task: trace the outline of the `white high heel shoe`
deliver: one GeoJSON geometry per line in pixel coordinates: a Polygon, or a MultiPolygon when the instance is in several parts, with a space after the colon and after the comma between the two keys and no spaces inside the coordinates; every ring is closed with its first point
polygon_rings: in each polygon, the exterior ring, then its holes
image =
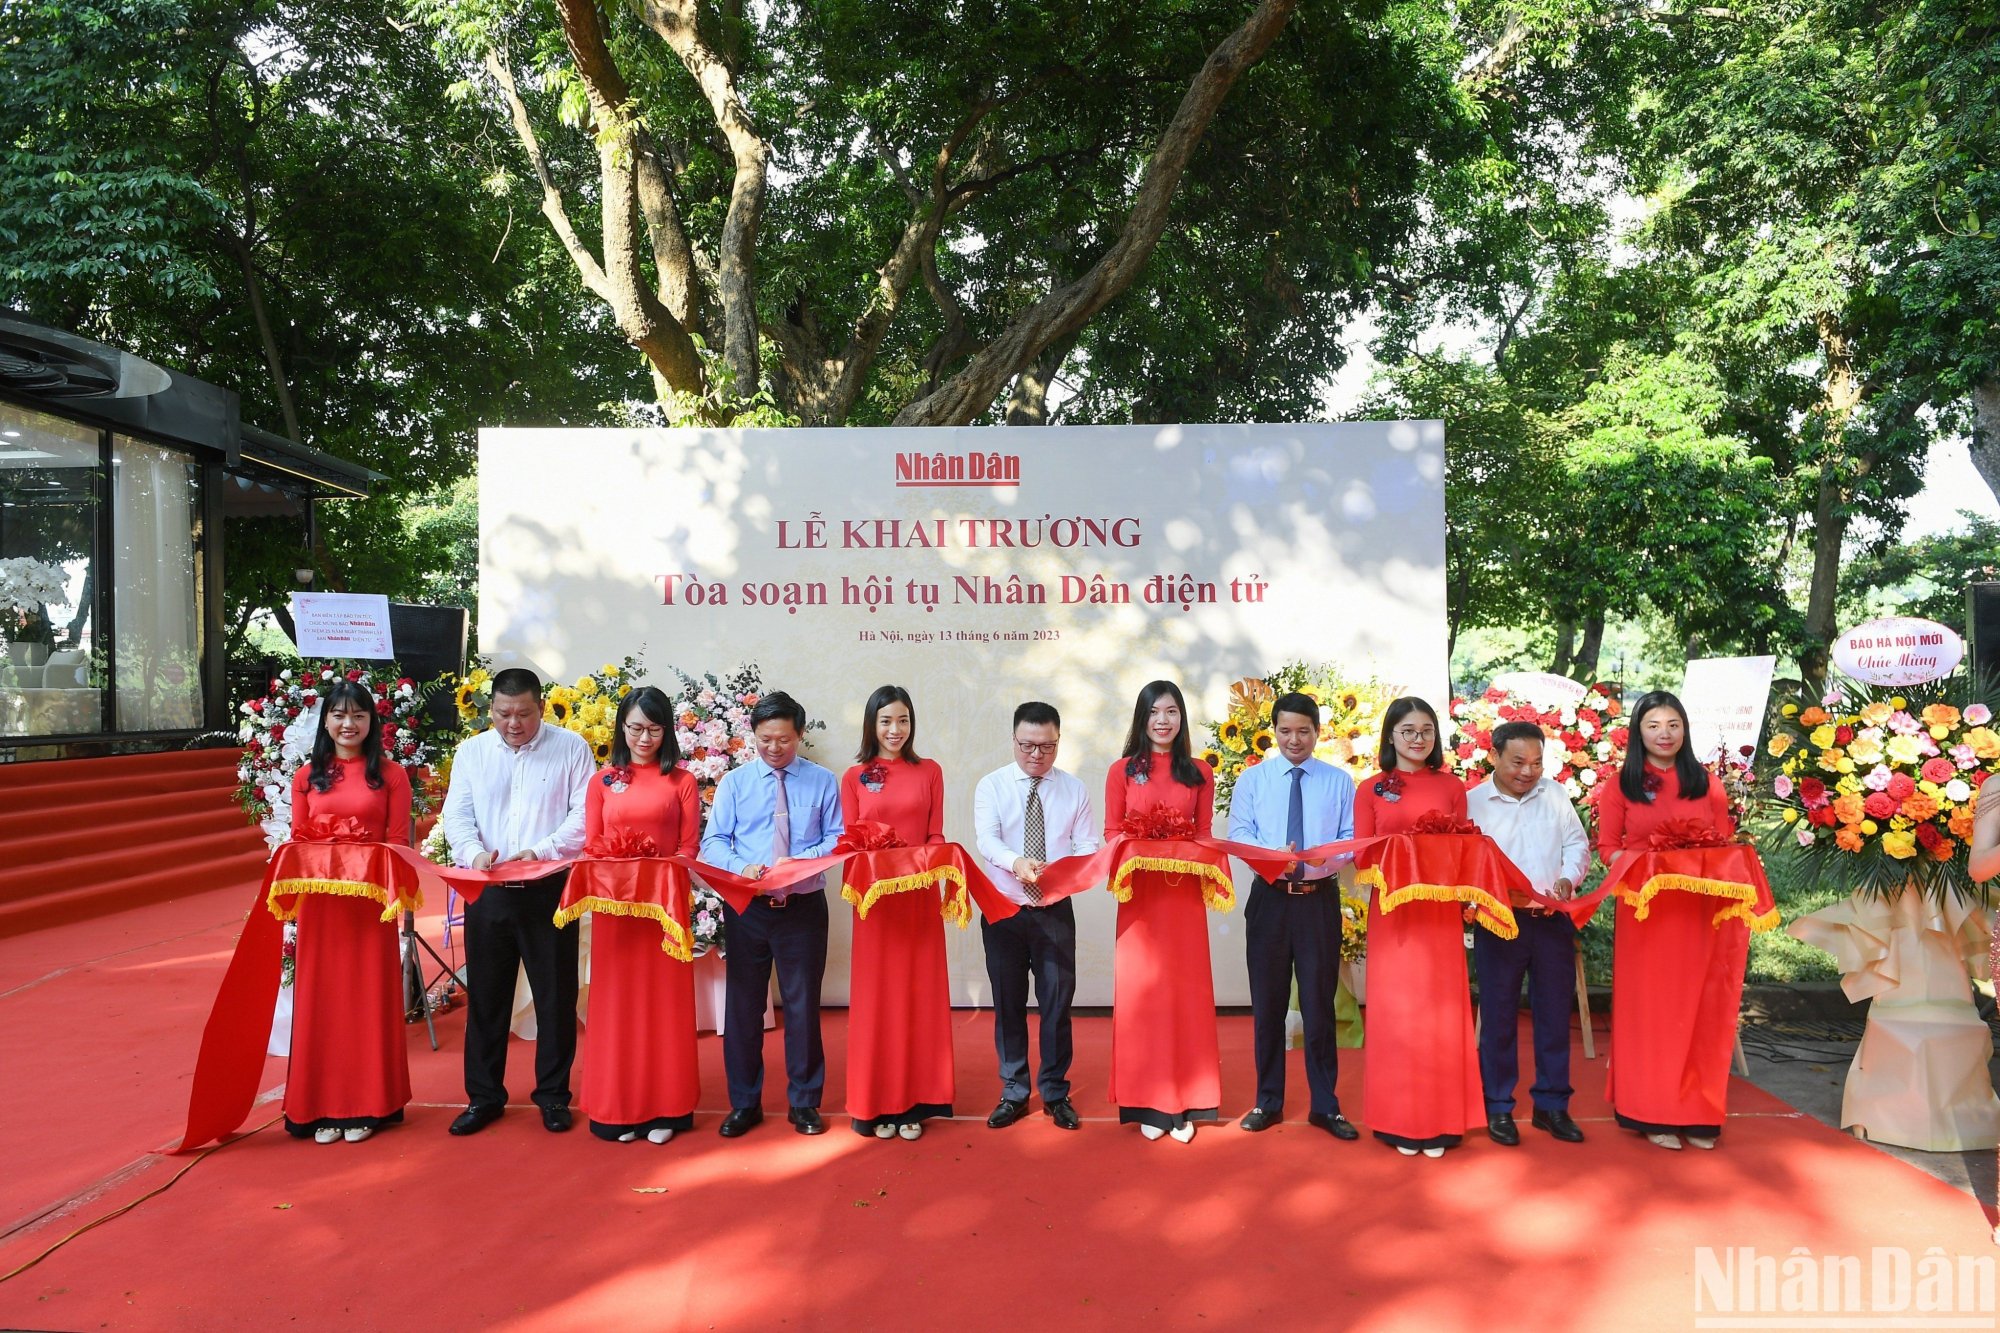
{"type": "Polygon", "coordinates": [[[346,1129],[342,1133],[343,1139],[349,1143],[357,1143],[365,1140],[372,1136],[374,1130],[372,1126],[359,1126],[346,1129]]]}
{"type": "Polygon", "coordinates": [[[626,1143],[636,1141],[638,1136],[637,1131],[628,1131],[621,1134],[617,1137],[617,1142],[626,1143]]]}
{"type": "Polygon", "coordinates": [[[877,1123],[874,1127],[874,1136],[880,1139],[885,1140],[895,1137],[897,1130],[896,1125],[892,1122],[884,1120],[877,1123]]]}
{"type": "Polygon", "coordinates": [[[1140,1129],[1143,1136],[1150,1141],[1155,1141],[1164,1136],[1166,1131],[1157,1126],[1149,1124],[1141,1124],[1140,1129]]]}
{"type": "Polygon", "coordinates": [[[1647,1141],[1658,1147],[1670,1150],[1679,1151],[1683,1146],[1681,1139],[1677,1135],[1668,1133],[1649,1133],[1645,1136],[1647,1141]]]}
{"type": "Polygon", "coordinates": [[[922,1137],[924,1128],[921,1122],[910,1122],[898,1126],[896,1133],[903,1141],[914,1141],[922,1137]]]}
{"type": "Polygon", "coordinates": [[[326,1126],[315,1130],[313,1137],[315,1142],[321,1144],[331,1144],[341,1139],[341,1132],[337,1127],[326,1126]]]}
{"type": "Polygon", "coordinates": [[[1395,1150],[1400,1154],[1407,1157],[1413,1157],[1418,1155],[1417,1150],[1413,1148],[1397,1145],[1395,1150]]]}
{"type": "Polygon", "coordinates": [[[1435,1159],[1440,1158],[1444,1155],[1445,1149],[1439,1145],[1422,1149],[1422,1155],[1427,1158],[1435,1159]]]}
{"type": "Polygon", "coordinates": [[[1170,1131],[1170,1136],[1180,1143],[1190,1143],[1195,1133],[1195,1125],[1191,1121],[1182,1124],[1170,1131]]]}
{"type": "Polygon", "coordinates": [[[1716,1148],[1718,1140],[1713,1137],[1687,1135],[1685,1141],[1689,1146],[1702,1150],[1712,1150],[1716,1148]]]}
{"type": "Polygon", "coordinates": [[[657,1145],[669,1142],[675,1135],[675,1131],[669,1127],[663,1127],[648,1131],[647,1138],[649,1142],[657,1145]]]}

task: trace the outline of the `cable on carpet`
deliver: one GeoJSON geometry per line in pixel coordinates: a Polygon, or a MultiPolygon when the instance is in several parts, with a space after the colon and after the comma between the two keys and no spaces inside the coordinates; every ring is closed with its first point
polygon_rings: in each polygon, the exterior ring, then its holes
{"type": "Polygon", "coordinates": [[[242,1141],[277,1123],[282,1117],[282,1112],[244,1134],[205,1149],[185,1164],[161,1185],[121,1205],[110,1212],[83,1225],[56,1241],[43,1251],[0,1276],[0,1284],[10,1280],[36,1266],[72,1240],[123,1215],[145,1202],[162,1194],[207,1157],[223,1148],[242,1141]]]}

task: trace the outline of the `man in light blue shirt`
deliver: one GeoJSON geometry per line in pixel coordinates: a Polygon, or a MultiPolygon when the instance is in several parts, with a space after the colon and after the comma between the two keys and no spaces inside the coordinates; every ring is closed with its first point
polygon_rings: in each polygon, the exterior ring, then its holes
{"type": "MultiPolygon", "coordinates": [[[[1256,878],[1245,909],[1246,959],[1253,1014],[1253,1044],[1257,1074],[1257,1104],[1240,1122],[1244,1131],[1259,1132],[1282,1120],[1286,1077],[1285,1022],[1295,970],[1304,1029],[1306,1074],[1310,1093],[1309,1123],[1346,1142],[1358,1138],[1358,1130],[1340,1113],[1336,1089],[1337,1061],[1335,1002],[1342,935],[1340,896],[1335,875],[1348,858],[1339,857],[1317,866],[1300,863],[1275,882],[1256,878]]],[[[1294,693],[1281,696],[1272,707],[1276,749],[1239,777],[1231,794],[1229,839],[1265,847],[1298,850],[1353,837],[1354,782],[1343,770],[1313,757],[1320,726],[1318,705],[1309,696],[1294,693]]]]}
{"type": "MultiPolygon", "coordinates": [[[[723,1137],[738,1137],[762,1121],[763,1019],[772,970],[776,968],[783,1011],[790,1122],[801,1135],[825,1132],[818,1109],[826,1076],[820,1022],[820,997],[828,947],[828,916],[823,875],[755,898],[741,915],[724,905],[727,951],[724,1056],[731,1110],[719,1128],[723,1137]]],[[[837,781],[830,771],[797,755],[806,720],[805,710],[782,691],[764,695],[750,711],[759,761],[730,771],[718,783],[699,859],[722,870],[755,879],[785,861],[829,854],[844,831],[837,781]]]]}

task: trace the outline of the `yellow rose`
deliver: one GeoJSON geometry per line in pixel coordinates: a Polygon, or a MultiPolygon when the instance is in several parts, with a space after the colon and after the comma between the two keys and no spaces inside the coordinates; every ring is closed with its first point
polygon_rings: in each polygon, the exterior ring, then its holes
{"type": "Polygon", "coordinates": [[[573,688],[580,695],[590,693],[596,685],[590,676],[586,675],[579,678],[573,688]]]}
{"type": "Polygon", "coordinates": [[[620,668],[613,664],[607,663],[601,669],[601,674],[608,677],[615,677],[620,673],[620,668]]]}
{"type": "Polygon", "coordinates": [[[1886,723],[1895,710],[1888,704],[1880,701],[1874,701],[1861,708],[1860,719],[1871,726],[1880,726],[1886,723]]]}
{"type": "Polygon", "coordinates": [[[1812,730],[1808,738],[1814,746],[1822,748],[1828,747],[1834,744],[1836,733],[1835,727],[1830,724],[1822,724],[1812,730]]]}
{"type": "Polygon", "coordinates": [[[1847,747],[1847,753],[1858,763],[1872,765],[1879,763],[1883,756],[1882,744],[1878,739],[1858,735],[1847,747]]]}
{"type": "Polygon", "coordinates": [[[1985,760],[2000,758],[2000,733],[1996,733],[1991,727],[1981,726],[1968,731],[1963,738],[1963,742],[1971,746],[1976,757],[1985,760]]]}
{"type": "Polygon", "coordinates": [[[1782,715],[1789,717],[1798,715],[1799,709],[1798,704],[1788,703],[1782,706],[1781,711],[1782,715]]]}
{"type": "Polygon", "coordinates": [[[1916,854],[1916,840],[1914,834],[1907,832],[1892,832],[1884,835],[1881,840],[1882,849],[1889,855],[1899,859],[1909,859],[1916,854]]]}
{"type": "Polygon", "coordinates": [[[1898,734],[1889,738],[1885,746],[1885,753],[1892,764],[1909,767],[1916,765],[1923,755],[1919,743],[1915,737],[1898,734]]]}
{"type": "Polygon", "coordinates": [[[1767,753],[1772,757],[1782,758],[1791,747],[1793,743],[1792,738],[1788,735],[1780,733],[1772,737],[1767,744],[1767,753]]]}
{"type": "Polygon", "coordinates": [[[1838,751],[1829,750],[1821,753],[1817,759],[1817,767],[1825,772],[1837,774],[1840,770],[1840,764],[1843,757],[1838,751]]]}

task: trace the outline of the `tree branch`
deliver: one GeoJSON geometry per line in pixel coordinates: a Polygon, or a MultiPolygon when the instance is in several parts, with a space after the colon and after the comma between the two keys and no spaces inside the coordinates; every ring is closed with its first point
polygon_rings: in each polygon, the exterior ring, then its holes
{"type": "Polygon", "coordinates": [[[728,145],[735,167],[730,200],[724,223],[718,269],[718,285],[724,320],[723,359],[733,374],[736,395],[755,394],[759,385],[758,322],[756,303],[756,242],[763,209],[769,148],[755,130],[732,69],[699,32],[697,0],[640,0],[640,18],[665,41],[699,86],[728,145]]]}
{"type": "Polygon", "coordinates": [[[1077,281],[1058,287],[1018,317],[964,368],[935,390],[905,407],[894,420],[897,425],[967,424],[989,408],[1004,386],[1051,344],[1079,330],[1110,301],[1127,289],[1144,267],[1166,223],[1174,193],[1193,153],[1221,104],[1242,73],[1258,61],[1291,17],[1298,0],[1261,0],[1244,22],[1209,55],[1158,141],[1145,170],[1123,230],[1108,252],[1077,281]]]}
{"type": "Polygon", "coordinates": [[[555,181],[508,62],[495,51],[489,51],[484,58],[485,67],[502,93],[516,136],[523,148],[542,190],[541,210],[572,260],[586,286],[601,299],[610,300],[609,287],[600,263],[582,242],[568,216],[560,188],[555,181]]]}

